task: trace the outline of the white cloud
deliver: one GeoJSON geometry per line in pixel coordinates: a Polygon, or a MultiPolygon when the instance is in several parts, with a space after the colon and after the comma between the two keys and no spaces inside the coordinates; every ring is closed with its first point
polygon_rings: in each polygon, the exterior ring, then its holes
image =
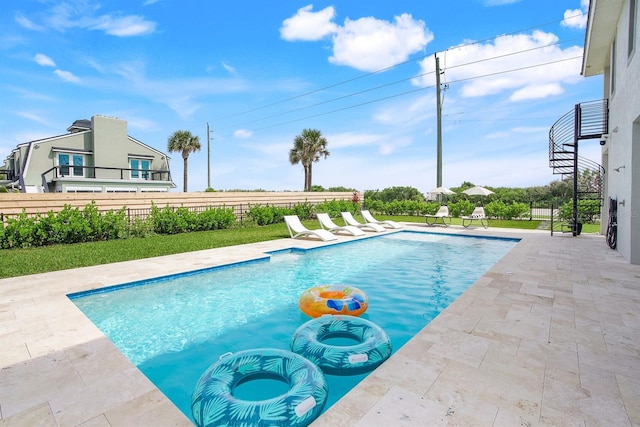
{"type": "Polygon", "coordinates": [[[421,96],[409,101],[405,100],[386,104],[378,109],[372,117],[375,122],[391,126],[401,126],[405,127],[417,123],[423,123],[425,119],[435,115],[435,105],[436,103],[435,92],[427,95],[421,96]]]}
{"type": "Polygon", "coordinates": [[[50,126],[52,125],[48,120],[42,117],[31,112],[28,112],[20,111],[15,113],[17,114],[17,115],[26,119],[31,120],[38,123],[43,125],[50,126]]]}
{"type": "Polygon", "coordinates": [[[155,22],[145,20],[142,16],[132,15],[121,17],[114,17],[107,15],[103,15],[97,19],[97,22],[89,27],[91,29],[96,30],[103,30],[106,34],[122,37],[135,36],[140,35],[149,34],[155,31],[156,26],[155,22]]]}
{"type": "Polygon", "coordinates": [[[230,74],[232,75],[236,75],[238,74],[236,69],[232,66],[228,64],[224,61],[222,61],[222,65],[225,70],[230,74]]]}
{"type": "Polygon", "coordinates": [[[34,57],[34,61],[39,65],[47,67],[55,67],[56,65],[54,61],[49,57],[47,55],[41,54],[36,54],[34,57]]]}
{"type": "Polygon", "coordinates": [[[235,138],[244,139],[250,138],[253,134],[253,132],[249,130],[243,129],[238,129],[240,130],[236,130],[233,134],[235,138]]]}
{"type": "Polygon", "coordinates": [[[280,31],[282,39],[289,41],[316,41],[331,35],[333,44],[332,54],[329,59],[331,63],[348,66],[364,71],[376,71],[406,61],[411,54],[423,50],[429,42],[433,41],[433,34],[426,27],[423,21],[414,19],[409,13],[394,17],[394,22],[377,19],[373,17],[365,17],[354,20],[346,18],[342,27],[332,22],[336,13],[332,5],[318,12],[312,12],[313,5],[308,5],[299,9],[293,17],[284,20],[280,31]]]}
{"type": "Polygon", "coordinates": [[[63,80],[72,83],[80,83],[80,79],[72,73],[71,72],[58,69],[54,70],[54,73],[63,80]]]}
{"type": "Polygon", "coordinates": [[[433,34],[425,27],[425,23],[420,20],[415,20],[410,14],[403,14],[394,18],[394,23],[370,17],[362,18],[355,20],[346,19],[344,25],[339,28],[334,38],[333,54],[329,59],[333,64],[346,65],[364,71],[374,71],[394,65],[404,61],[412,54],[420,51],[425,48],[427,44],[433,40],[433,34]]]}
{"type": "Polygon", "coordinates": [[[58,2],[42,2],[46,4],[55,4],[50,8],[42,12],[43,19],[41,24],[37,24],[31,19],[21,14],[16,14],[15,19],[18,24],[27,29],[38,31],[43,31],[49,28],[62,32],[72,28],[76,28],[103,31],[107,34],[120,37],[137,36],[154,32],[157,24],[138,15],[104,14],[96,14],[101,6],[86,0],[69,0],[58,2]]]}
{"type": "MultiPolygon", "coordinates": [[[[582,53],[582,47],[574,46],[563,49],[555,43],[559,40],[554,34],[537,31],[530,35],[507,35],[496,38],[492,43],[468,43],[448,50],[441,55],[440,65],[444,72],[444,82],[451,82],[451,87],[460,87],[460,92],[463,97],[477,97],[506,92],[510,92],[511,101],[540,98],[562,93],[562,85],[580,81],[580,68],[582,53]]],[[[421,75],[413,81],[415,85],[426,87],[435,85],[434,70],[435,66],[433,58],[425,58],[421,63],[421,75]]]]}
{"type": "Polygon", "coordinates": [[[42,26],[38,25],[34,23],[26,17],[24,15],[17,13],[14,18],[17,23],[24,28],[35,31],[42,31],[46,29],[42,26]]]}
{"type": "Polygon", "coordinates": [[[585,29],[587,24],[589,3],[589,0],[581,0],[580,5],[580,9],[569,9],[565,10],[564,15],[564,19],[561,23],[561,25],[566,27],[580,29],[585,29]]]}
{"type": "Polygon", "coordinates": [[[514,91],[509,100],[518,101],[532,99],[538,99],[545,98],[549,96],[562,94],[564,91],[561,85],[557,83],[549,83],[545,84],[537,85],[532,84],[525,87],[521,89],[514,91]]]}
{"type": "Polygon", "coordinates": [[[330,34],[335,33],[337,25],[331,22],[335,15],[335,9],[331,6],[317,12],[312,11],[314,5],[311,4],[299,9],[293,17],[284,20],[280,29],[281,38],[288,41],[295,41],[299,40],[306,41],[312,41],[319,40],[330,34]]]}

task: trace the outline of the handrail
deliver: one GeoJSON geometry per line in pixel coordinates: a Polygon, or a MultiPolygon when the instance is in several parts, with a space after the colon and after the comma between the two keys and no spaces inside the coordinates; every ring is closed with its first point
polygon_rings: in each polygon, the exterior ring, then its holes
{"type": "Polygon", "coordinates": [[[119,171],[121,180],[129,179],[133,180],[154,181],[171,181],[170,170],[157,170],[134,168],[120,168],[112,167],[90,166],[58,165],[49,169],[41,174],[43,185],[46,186],[47,182],[46,178],[49,173],[53,172],[53,179],[63,178],[67,176],[75,177],[72,175],[61,173],[64,169],[68,170],[82,168],[83,172],[88,169],[92,171],[92,176],[83,176],[84,179],[99,179],[101,178],[96,176],[96,170],[104,170],[119,171]],[[125,172],[138,171],[142,177],[146,173],[149,178],[125,178],[124,174],[125,172]],[[166,179],[162,178],[166,175],[166,179]]]}

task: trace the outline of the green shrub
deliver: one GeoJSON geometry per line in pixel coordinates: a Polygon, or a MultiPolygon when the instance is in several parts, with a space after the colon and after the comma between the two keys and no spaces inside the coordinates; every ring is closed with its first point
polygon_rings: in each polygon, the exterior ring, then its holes
{"type": "Polygon", "coordinates": [[[247,217],[257,225],[262,226],[274,223],[275,221],[276,214],[272,206],[253,205],[255,206],[250,206],[247,212],[247,217]]]}
{"type": "Polygon", "coordinates": [[[175,234],[184,232],[188,230],[189,226],[185,218],[189,214],[187,209],[186,213],[184,208],[179,208],[175,209],[168,205],[161,209],[154,204],[151,206],[151,213],[150,217],[153,224],[153,229],[155,233],[162,234],[175,234]]]}
{"type": "Polygon", "coordinates": [[[280,211],[276,210],[277,214],[275,217],[276,222],[281,222],[285,219],[282,217],[286,214],[294,214],[298,216],[302,220],[307,219],[311,219],[315,211],[314,205],[306,201],[295,205],[290,209],[292,210],[283,209],[280,211]]]}
{"type": "Polygon", "coordinates": [[[357,212],[358,206],[351,201],[347,200],[334,200],[329,201],[325,201],[316,205],[315,212],[327,213],[331,218],[335,218],[340,217],[341,212],[350,212],[354,214],[357,212]]]}
{"type": "MultiPolygon", "coordinates": [[[[578,200],[578,221],[584,223],[592,223],[596,222],[596,217],[600,215],[601,209],[600,200],[596,199],[591,200],[587,199],[585,200],[578,200]]],[[[573,201],[569,200],[560,207],[560,218],[563,220],[568,221],[572,219],[573,215],[573,201]]]]}
{"type": "Polygon", "coordinates": [[[462,199],[454,203],[451,203],[448,205],[450,214],[453,217],[459,217],[469,215],[474,211],[475,205],[469,201],[464,199],[462,199]]]}
{"type": "Polygon", "coordinates": [[[231,208],[219,207],[208,207],[206,210],[198,213],[195,218],[195,225],[193,228],[194,231],[202,231],[220,229],[230,228],[236,220],[236,218],[231,208]]]}
{"type": "Polygon", "coordinates": [[[530,211],[529,205],[525,203],[518,203],[514,202],[507,206],[503,201],[498,200],[488,203],[485,207],[485,212],[487,216],[494,218],[509,220],[515,219],[519,218],[530,211]]]}

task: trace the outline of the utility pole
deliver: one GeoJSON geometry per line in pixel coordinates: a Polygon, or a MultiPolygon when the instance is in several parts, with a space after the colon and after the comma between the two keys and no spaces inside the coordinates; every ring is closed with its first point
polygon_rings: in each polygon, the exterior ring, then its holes
{"type": "Polygon", "coordinates": [[[207,121],[207,189],[211,188],[210,179],[210,131],[209,124],[207,121]]]}
{"type": "Polygon", "coordinates": [[[436,187],[442,187],[442,140],[441,117],[441,93],[440,76],[441,72],[440,70],[439,59],[436,54],[434,54],[435,60],[436,85],[437,101],[437,174],[436,187]]]}

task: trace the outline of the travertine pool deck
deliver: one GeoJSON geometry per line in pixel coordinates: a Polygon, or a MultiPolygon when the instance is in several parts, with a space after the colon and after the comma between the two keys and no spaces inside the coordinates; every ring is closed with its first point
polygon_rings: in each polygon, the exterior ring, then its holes
{"type": "MultiPolygon", "coordinates": [[[[313,427],[340,426],[640,426],[640,266],[629,265],[617,252],[608,248],[602,236],[549,236],[549,232],[453,227],[429,227],[417,224],[405,227],[410,230],[522,238],[518,245],[418,334],[360,384],[313,423],[313,427]]],[[[69,293],[260,257],[267,251],[295,247],[307,248],[323,244],[315,241],[284,239],[267,242],[0,280],[0,426],[191,426],[190,422],[65,296],[69,293]]]]}

